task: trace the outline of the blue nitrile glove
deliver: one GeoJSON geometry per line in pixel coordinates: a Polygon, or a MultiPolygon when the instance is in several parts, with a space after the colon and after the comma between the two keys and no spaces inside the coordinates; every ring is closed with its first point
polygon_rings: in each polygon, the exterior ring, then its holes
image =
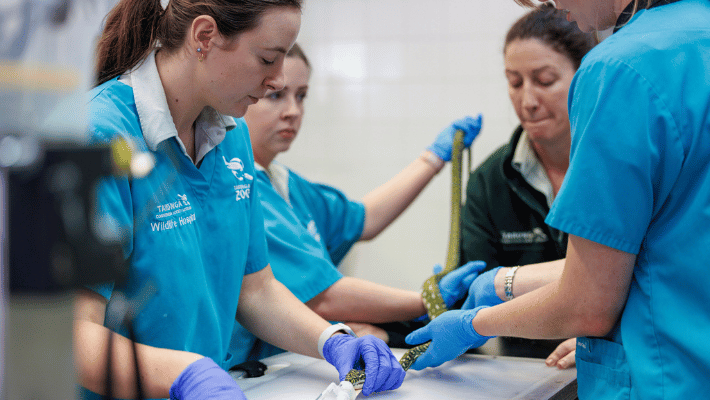
{"type": "Polygon", "coordinates": [[[482,124],[482,115],[478,114],[476,118],[468,116],[455,121],[441,132],[440,132],[435,140],[427,149],[446,162],[450,161],[452,157],[452,150],[454,137],[457,130],[462,130],[464,133],[464,148],[469,147],[480,131],[482,124]]]}
{"type": "Polygon", "coordinates": [[[481,305],[490,306],[494,306],[503,303],[503,301],[496,293],[494,282],[495,277],[501,267],[497,267],[482,274],[475,279],[470,286],[468,293],[468,296],[462,307],[463,310],[472,309],[481,305]]]}
{"type": "Polygon", "coordinates": [[[340,380],[343,381],[348,372],[353,369],[361,358],[364,362],[366,378],[362,392],[366,397],[372,393],[396,389],[401,385],[405,376],[405,372],[385,342],[371,335],[367,335],[359,338],[344,334],[338,334],[331,337],[324,343],[323,352],[324,359],[335,366],[339,373],[340,380]]]}
{"type": "Polygon", "coordinates": [[[439,290],[447,308],[452,307],[457,301],[465,296],[469,288],[474,280],[478,275],[486,266],[485,261],[471,261],[444,276],[439,282],[439,290]]]}
{"type": "Polygon", "coordinates": [[[220,367],[209,357],[205,357],[192,363],[180,373],[177,379],[171,384],[170,393],[170,400],[199,400],[203,399],[228,400],[247,400],[242,391],[235,381],[225,370],[220,367]]]}
{"type": "Polygon", "coordinates": [[[459,356],[471,348],[479,347],[492,337],[481,336],[475,330],[471,324],[478,311],[488,306],[482,306],[471,310],[454,310],[445,312],[436,318],[427,325],[407,335],[405,342],[411,345],[416,345],[431,341],[428,350],[418,357],[410,369],[421,370],[427,367],[436,367],[459,356]]]}

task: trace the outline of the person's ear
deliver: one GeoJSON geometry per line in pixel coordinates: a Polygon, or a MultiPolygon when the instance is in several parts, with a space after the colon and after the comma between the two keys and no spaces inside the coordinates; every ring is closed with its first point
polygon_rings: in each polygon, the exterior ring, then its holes
{"type": "Polygon", "coordinates": [[[200,15],[193,20],[188,37],[188,46],[197,57],[199,61],[203,61],[218,43],[221,39],[216,22],[213,17],[206,15],[200,15]]]}

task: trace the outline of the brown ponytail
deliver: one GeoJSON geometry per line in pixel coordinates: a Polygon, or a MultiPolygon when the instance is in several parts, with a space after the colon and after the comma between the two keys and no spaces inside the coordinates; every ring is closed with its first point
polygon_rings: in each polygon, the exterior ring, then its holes
{"type": "Polygon", "coordinates": [[[261,16],[271,7],[291,7],[301,10],[302,0],[169,0],[167,8],[163,11],[160,0],[121,0],[107,16],[105,26],[97,47],[97,84],[101,84],[128,71],[140,63],[155,47],[158,41],[162,50],[170,53],[181,47],[184,42],[187,32],[195,18],[201,15],[211,16],[216,22],[220,34],[226,38],[233,38],[238,34],[254,28],[259,24],[261,16]]]}
{"type": "Polygon", "coordinates": [[[159,0],[121,0],[107,15],[105,27],[97,45],[97,83],[101,84],[121,74],[134,67],[152,51],[156,40],[156,34],[158,22],[163,11],[159,0]]]}

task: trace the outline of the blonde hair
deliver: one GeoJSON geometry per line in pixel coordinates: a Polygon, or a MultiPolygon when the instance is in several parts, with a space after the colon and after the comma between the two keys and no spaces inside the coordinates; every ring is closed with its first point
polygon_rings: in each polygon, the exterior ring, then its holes
{"type": "Polygon", "coordinates": [[[311,70],[311,65],[309,61],[301,47],[300,47],[298,43],[295,43],[291,49],[289,51],[286,56],[288,57],[292,57],[301,59],[306,65],[309,71],[311,70]]]}

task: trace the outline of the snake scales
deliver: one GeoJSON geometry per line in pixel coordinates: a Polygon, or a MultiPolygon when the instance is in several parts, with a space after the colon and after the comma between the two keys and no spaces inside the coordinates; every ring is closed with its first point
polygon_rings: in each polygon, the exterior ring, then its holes
{"type": "MultiPolygon", "coordinates": [[[[443,270],[427,279],[422,286],[422,295],[429,319],[432,320],[448,310],[440,292],[438,283],[444,276],[457,268],[459,263],[460,221],[462,185],[462,155],[464,147],[463,142],[464,131],[458,130],[455,135],[453,144],[451,165],[452,171],[451,204],[451,214],[449,238],[446,265],[443,270]]],[[[406,372],[420,355],[426,352],[431,342],[426,342],[407,351],[398,362],[406,372]]],[[[361,389],[366,377],[365,371],[361,369],[353,369],[346,375],[345,380],[349,382],[357,389],[361,389]]],[[[468,166],[471,166],[471,155],[469,149],[468,158],[468,166]]]]}

